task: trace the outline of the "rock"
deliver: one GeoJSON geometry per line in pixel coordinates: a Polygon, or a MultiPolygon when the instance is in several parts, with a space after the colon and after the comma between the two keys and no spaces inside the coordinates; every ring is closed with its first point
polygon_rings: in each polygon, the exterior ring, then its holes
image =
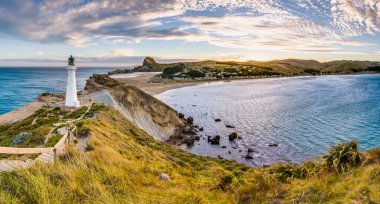
{"type": "Polygon", "coordinates": [[[190,133],[194,135],[197,133],[196,129],[192,128],[191,127],[190,133]]]}
{"type": "Polygon", "coordinates": [[[269,165],[263,165],[263,168],[267,168],[271,166],[269,165]]]}
{"type": "Polygon", "coordinates": [[[218,135],[212,138],[209,138],[209,142],[213,145],[217,145],[220,144],[220,136],[218,135]]]}
{"type": "Polygon", "coordinates": [[[197,141],[201,140],[200,139],[200,136],[196,136],[193,138],[197,141]]]}
{"type": "Polygon", "coordinates": [[[223,156],[222,158],[219,154],[218,157],[219,159],[223,159],[223,156]]]}
{"type": "Polygon", "coordinates": [[[187,122],[191,125],[193,125],[193,121],[194,121],[193,117],[189,116],[187,119],[187,122]]]}
{"type": "Polygon", "coordinates": [[[221,148],[228,148],[226,146],[222,146],[221,148]]]}
{"type": "Polygon", "coordinates": [[[242,136],[238,136],[239,141],[241,138],[242,140],[242,136]]]}
{"type": "Polygon", "coordinates": [[[227,125],[229,124],[225,125],[227,129],[228,128],[235,128],[235,126],[231,125],[227,125]]]}
{"type": "Polygon", "coordinates": [[[192,146],[194,144],[195,140],[195,138],[193,137],[188,137],[184,139],[184,143],[185,142],[187,146],[192,146]]]}
{"type": "Polygon", "coordinates": [[[165,173],[160,173],[159,176],[160,179],[164,181],[168,181],[167,182],[171,181],[170,177],[165,173]]]}
{"type": "Polygon", "coordinates": [[[191,127],[190,126],[186,126],[183,131],[185,133],[189,133],[191,129],[191,127]]]}
{"type": "Polygon", "coordinates": [[[228,151],[229,154],[231,154],[231,151],[228,151]]]}
{"type": "Polygon", "coordinates": [[[272,143],[274,144],[270,144],[267,146],[272,147],[278,147],[278,144],[276,143],[272,143]]]}
{"type": "Polygon", "coordinates": [[[215,119],[215,122],[221,122],[221,119],[215,119]]]}
{"type": "Polygon", "coordinates": [[[232,132],[234,133],[229,134],[229,140],[231,141],[235,140],[238,136],[236,132],[232,132]]]}
{"type": "Polygon", "coordinates": [[[199,131],[204,131],[204,129],[205,128],[201,127],[200,126],[199,131]]]}
{"type": "Polygon", "coordinates": [[[178,117],[182,119],[184,119],[184,117],[185,117],[183,113],[178,113],[178,117]]]}
{"type": "Polygon", "coordinates": [[[248,153],[245,157],[245,159],[249,160],[254,158],[250,155],[248,153]]]}
{"type": "Polygon", "coordinates": [[[252,148],[248,148],[248,153],[253,153],[254,151],[254,149],[252,148]]]}

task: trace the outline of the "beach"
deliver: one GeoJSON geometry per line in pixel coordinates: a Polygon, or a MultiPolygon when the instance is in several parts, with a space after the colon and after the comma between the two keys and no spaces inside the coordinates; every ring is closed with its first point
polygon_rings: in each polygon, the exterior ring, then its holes
{"type": "Polygon", "coordinates": [[[151,95],[155,95],[173,89],[189,86],[193,86],[199,84],[205,83],[209,83],[210,82],[201,81],[179,82],[175,82],[155,83],[151,83],[148,81],[158,74],[157,72],[136,72],[138,73],[123,74],[111,75],[110,77],[125,85],[129,85],[134,86],[151,95]]]}

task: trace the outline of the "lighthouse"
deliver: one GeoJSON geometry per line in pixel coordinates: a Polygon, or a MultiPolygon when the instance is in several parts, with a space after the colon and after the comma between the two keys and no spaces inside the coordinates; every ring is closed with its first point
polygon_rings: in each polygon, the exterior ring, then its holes
{"type": "Polygon", "coordinates": [[[68,64],[67,68],[66,68],[68,72],[67,81],[66,97],[65,102],[65,107],[70,108],[76,108],[80,107],[80,104],[77,98],[76,79],[76,71],[77,69],[75,65],[75,60],[71,55],[70,58],[68,60],[68,64]]]}

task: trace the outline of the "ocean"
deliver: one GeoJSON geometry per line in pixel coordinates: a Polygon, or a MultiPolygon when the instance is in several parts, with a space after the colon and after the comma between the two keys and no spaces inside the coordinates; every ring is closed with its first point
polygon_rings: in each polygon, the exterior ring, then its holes
{"type": "Polygon", "coordinates": [[[203,138],[192,147],[182,147],[187,151],[200,155],[214,157],[220,156],[226,159],[233,160],[252,166],[260,166],[277,162],[290,162],[299,163],[326,153],[332,145],[353,140],[357,140],[361,149],[366,150],[376,147],[380,147],[380,75],[337,75],[329,76],[261,79],[211,83],[171,90],[155,96],[186,116],[192,116],[196,124],[204,128],[203,138]],[[214,136],[221,135],[221,145],[210,145],[207,141],[207,136],[214,136]],[[228,138],[228,134],[235,131],[243,139],[230,142],[228,138]],[[255,150],[252,161],[244,158],[249,147],[255,150]],[[234,125],[234,129],[228,128],[224,125],[234,125]],[[269,144],[278,144],[278,147],[270,147],[269,144]],[[215,118],[220,118],[221,122],[214,122],[215,118]]]}
{"type": "MultiPolygon", "coordinates": [[[[2,114],[17,109],[34,100],[39,95],[44,92],[61,93],[65,91],[66,87],[66,82],[67,72],[64,67],[60,68],[28,68],[2,67],[0,70],[0,114],[2,114]]],[[[77,71],[77,86],[79,91],[84,88],[86,81],[92,74],[96,73],[100,74],[115,70],[115,68],[79,68],[77,71]]]]}

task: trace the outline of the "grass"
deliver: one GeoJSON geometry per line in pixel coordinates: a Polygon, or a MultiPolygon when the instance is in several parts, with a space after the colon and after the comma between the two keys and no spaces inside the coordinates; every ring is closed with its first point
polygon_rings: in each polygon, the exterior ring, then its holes
{"type": "Polygon", "coordinates": [[[87,107],[85,106],[83,107],[82,107],[68,114],[63,117],[65,119],[76,119],[80,117],[87,111],[87,107]]]}
{"type": "Polygon", "coordinates": [[[353,166],[346,172],[327,171],[318,161],[311,161],[299,166],[281,164],[268,168],[252,168],[230,161],[196,156],[169,145],[158,142],[124,118],[116,111],[109,108],[100,112],[96,120],[87,120],[81,124],[82,128],[87,128],[91,131],[88,140],[88,151],[80,152],[71,147],[57,164],[38,164],[27,170],[0,173],[0,203],[277,203],[372,203],[380,202],[380,169],[378,153],[370,153],[372,162],[366,165],[353,166]],[[167,173],[172,181],[168,182],[159,179],[159,173],[167,173]]]}
{"type": "Polygon", "coordinates": [[[48,140],[48,142],[44,145],[47,147],[54,147],[59,141],[63,136],[59,134],[52,134],[52,135],[48,140]]]}

